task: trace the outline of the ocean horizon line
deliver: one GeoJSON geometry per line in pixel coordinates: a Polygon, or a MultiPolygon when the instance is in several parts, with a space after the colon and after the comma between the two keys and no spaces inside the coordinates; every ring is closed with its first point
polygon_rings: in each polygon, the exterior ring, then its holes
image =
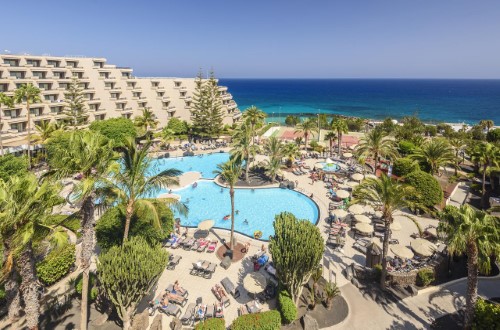
{"type": "Polygon", "coordinates": [[[314,77],[290,77],[286,78],[278,77],[264,77],[260,78],[256,77],[219,77],[216,79],[229,80],[394,80],[422,80],[449,81],[457,81],[461,80],[466,81],[500,81],[500,78],[372,78],[354,78],[344,77],[336,78],[314,77]]]}

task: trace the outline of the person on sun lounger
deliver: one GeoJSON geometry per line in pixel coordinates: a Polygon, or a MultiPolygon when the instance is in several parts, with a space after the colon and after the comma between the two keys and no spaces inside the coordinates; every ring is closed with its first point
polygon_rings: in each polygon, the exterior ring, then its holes
{"type": "Polygon", "coordinates": [[[186,292],[185,291],[180,285],[178,280],[176,280],[174,284],[172,293],[175,294],[180,293],[178,294],[182,295],[186,292]]]}

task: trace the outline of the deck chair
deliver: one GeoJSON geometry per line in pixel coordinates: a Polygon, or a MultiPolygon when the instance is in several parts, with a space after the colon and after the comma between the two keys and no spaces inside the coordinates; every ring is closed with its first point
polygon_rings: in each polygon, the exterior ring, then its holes
{"type": "Polygon", "coordinates": [[[189,325],[193,323],[194,319],[194,313],[195,305],[194,303],[190,303],[187,308],[184,314],[181,319],[181,323],[184,325],[189,325]]]}

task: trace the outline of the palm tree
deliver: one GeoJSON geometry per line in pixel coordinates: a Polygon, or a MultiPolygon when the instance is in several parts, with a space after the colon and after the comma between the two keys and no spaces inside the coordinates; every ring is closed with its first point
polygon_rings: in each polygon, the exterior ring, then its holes
{"type": "Polygon", "coordinates": [[[13,106],[13,98],[8,96],[0,91],[0,155],[3,156],[4,154],[3,146],[2,133],[2,126],[3,128],[2,119],[2,115],[1,108],[2,106],[6,106],[6,108],[12,108],[13,106]]]}
{"type": "Polygon", "coordinates": [[[429,167],[430,173],[434,175],[439,173],[439,168],[448,164],[453,163],[454,159],[454,156],[452,148],[446,140],[441,138],[436,138],[427,141],[423,143],[423,145],[415,150],[414,154],[410,155],[410,157],[429,167]]]}
{"type": "MultiPolygon", "coordinates": [[[[56,123],[51,123],[50,120],[44,120],[46,121],[41,121],[39,125],[35,125],[35,128],[38,134],[33,137],[34,142],[39,142],[44,146],[49,142],[54,133],[55,132],[63,129],[63,126],[60,125],[56,123]]],[[[46,149],[44,152],[44,156],[46,157],[46,149]]]]}
{"type": "Polygon", "coordinates": [[[305,144],[305,148],[307,151],[308,143],[308,137],[314,133],[317,132],[319,133],[318,125],[316,121],[312,118],[309,118],[303,122],[298,124],[296,129],[295,132],[300,132],[304,134],[305,144]]]}
{"type": "MultiPolygon", "coordinates": [[[[373,208],[382,212],[382,218],[385,228],[383,243],[381,286],[385,289],[386,285],[387,265],[387,256],[389,243],[391,235],[390,226],[393,221],[394,214],[402,208],[415,206],[408,197],[417,194],[414,188],[396,181],[391,180],[384,172],[379,179],[370,178],[366,179],[357,187],[353,193],[355,197],[354,203],[359,203],[372,206],[373,208]]],[[[403,215],[415,223],[420,233],[422,231],[419,225],[411,216],[403,215]]]]}
{"type": "Polygon", "coordinates": [[[116,156],[112,149],[112,143],[102,135],[95,132],[81,131],[73,131],[67,148],[55,150],[51,163],[53,175],[57,178],[65,178],[78,174],[82,175],[82,179],[73,187],[73,191],[68,197],[72,203],[81,203],[81,217],[82,241],[80,259],[80,264],[83,271],[82,285],[81,320],[80,329],[87,329],[87,310],[89,279],[89,271],[91,258],[94,252],[95,222],[95,207],[96,201],[105,197],[109,194],[104,183],[111,174],[119,170],[119,165],[115,162],[116,156]]]}
{"type": "Polygon", "coordinates": [[[452,147],[455,153],[455,160],[454,158],[455,164],[455,176],[459,175],[458,174],[458,170],[460,162],[460,158],[459,156],[460,152],[462,152],[466,145],[463,139],[462,139],[458,137],[454,138],[451,138],[449,141],[450,146],[452,147]]]}
{"type": "Polygon", "coordinates": [[[395,144],[393,140],[388,138],[387,134],[384,130],[380,129],[374,129],[364,134],[361,140],[357,147],[356,152],[357,157],[360,159],[360,163],[364,163],[367,158],[374,158],[374,172],[375,174],[377,169],[378,163],[378,159],[380,156],[384,157],[395,158],[397,155],[395,144]]]}
{"type": "Polygon", "coordinates": [[[234,221],[235,217],[234,194],[234,187],[238,180],[242,170],[241,165],[235,158],[224,163],[216,165],[218,169],[213,172],[218,175],[228,184],[230,188],[229,193],[230,193],[231,207],[231,224],[230,245],[230,249],[233,250],[234,248],[234,221]]]}
{"type": "Polygon", "coordinates": [[[135,118],[135,125],[140,128],[145,130],[147,134],[150,128],[156,128],[159,122],[156,118],[155,114],[148,108],[145,107],[142,111],[142,115],[135,118]]]}
{"type": "Polygon", "coordinates": [[[342,137],[344,133],[348,133],[348,127],[347,123],[344,119],[340,118],[335,118],[332,122],[331,126],[333,130],[337,132],[338,140],[338,154],[340,158],[342,155],[341,151],[341,147],[342,137]]]}
{"type": "Polygon", "coordinates": [[[281,159],[279,158],[271,158],[268,160],[266,160],[267,165],[266,163],[265,171],[266,175],[268,175],[271,180],[273,184],[276,180],[276,176],[281,168],[281,159]]]}
{"type": "Polygon", "coordinates": [[[31,169],[31,118],[30,105],[36,103],[41,102],[40,97],[41,90],[35,86],[31,83],[27,84],[23,84],[15,91],[14,98],[15,103],[21,103],[26,102],[27,118],[27,127],[28,135],[27,133],[28,147],[28,168],[31,169]]]}
{"type": "MultiPolygon", "coordinates": [[[[129,138],[124,143],[123,147],[118,148],[122,155],[122,170],[114,174],[111,184],[115,200],[125,205],[126,213],[126,218],[123,241],[127,241],[132,217],[135,212],[139,208],[150,213],[153,217],[155,226],[159,227],[160,223],[158,214],[154,204],[148,199],[161,190],[179,184],[179,179],[177,178],[182,172],[175,169],[167,169],[155,174],[155,169],[151,167],[151,160],[148,156],[148,150],[152,142],[149,141],[139,149],[133,139],[129,138]]],[[[186,210],[181,203],[177,203],[169,199],[160,200],[177,208],[181,212],[185,214],[186,210]]]]}
{"type": "MultiPolygon", "coordinates": [[[[5,273],[11,273],[11,268],[14,264],[21,277],[20,289],[24,301],[27,327],[31,329],[38,329],[38,322],[40,314],[40,302],[38,296],[39,286],[35,266],[35,258],[32,245],[47,238],[56,243],[60,244],[68,238],[63,231],[58,230],[58,226],[50,224],[47,220],[52,213],[53,207],[65,201],[59,195],[62,186],[48,180],[40,184],[33,173],[22,177],[12,177],[8,182],[0,181],[0,229],[5,243],[7,239],[8,256],[5,273]]],[[[12,290],[12,282],[7,285],[12,290]]]]}
{"type": "Polygon", "coordinates": [[[287,158],[286,163],[287,167],[291,168],[295,159],[295,158],[300,156],[300,151],[298,145],[292,142],[293,143],[286,143],[282,148],[282,156],[287,158]]]}
{"type": "Polygon", "coordinates": [[[245,180],[247,183],[249,179],[250,159],[254,154],[256,147],[251,145],[252,136],[252,132],[249,127],[246,123],[242,123],[235,132],[233,136],[233,148],[230,152],[233,159],[234,157],[239,163],[245,162],[245,180]]]}
{"type": "Polygon", "coordinates": [[[480,120],[479,122],[479,126],[484,129],[488,129],[487,130],[488,133],[490,130],[494,125],[494,121],[492,120],[480,120]]]}
{"type": "Polygon", "coordinates": [[[464,323],[465,329],[471,329],[477,300],[478,272],[489,273],[491,269],[490,255],[500,255],[500,222],[499,218],[491,216],[483,211],[477,210],[467,204],[458,208],[451,206],[447,206],[441,214],[441,220],[437,231],[445,234],[449,253],[453,255],[467,254],[467,264],[468,274],[467,278],[466,309],[464,323]]]}
{"type": "Polygon", "coordinates": [[[486,204],[486,199],[485,201],[486,193],[486,176],[489,168],[495,166],[495,167],[499,166],[500,158],[500,151],[498,147],[490,143],[486,142],[482,142],[476,145],[475,145],[472,151],[471,158],[472,161],[478,163],[482,168],[482,192],[481,207],[484,208],[486,204]]]}
{"type": "Polygon", "coordinates": [[[252,140],[251,144],[255,143],[254,138],[255,140],[255,129],[263,124],[265,119],[267,116],[263,111],[256,107],[252,105],[244,111],[242,116],[244,121],[249,125],[250,125],[250,129],[252,140]]]}
{"type": "Polygon", "coordinates": [[[272,136],[265,142],[264,147],[264,151],[269,158],[272,159],[281,159],[283,152],[283,145],[282,141],[274,136],[272,136]]]}
{"type": "Polygon", "coordinates": [[[337,136],[335,132],[331,131],[329,131],[325,136],[325,141],[329,141],[329,147],[330,155],[332,154],[333,144],[333,143],[337,136]]]}

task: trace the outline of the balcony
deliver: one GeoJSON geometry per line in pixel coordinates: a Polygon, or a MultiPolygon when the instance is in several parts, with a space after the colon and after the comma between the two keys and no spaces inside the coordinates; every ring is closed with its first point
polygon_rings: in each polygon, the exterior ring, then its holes
{"type": "Polygon", "coordinates": [[[7,121],[10,123],[14,123],[27,122],[27,115],[21,115],[12,117],[9,118],[11,119],[7,121]]]}
{"type": "Polygon", "coordinates": [[[224,86],[218,86],[219,91],[223,92],[228,90],[228,87],[224,86]]]}

